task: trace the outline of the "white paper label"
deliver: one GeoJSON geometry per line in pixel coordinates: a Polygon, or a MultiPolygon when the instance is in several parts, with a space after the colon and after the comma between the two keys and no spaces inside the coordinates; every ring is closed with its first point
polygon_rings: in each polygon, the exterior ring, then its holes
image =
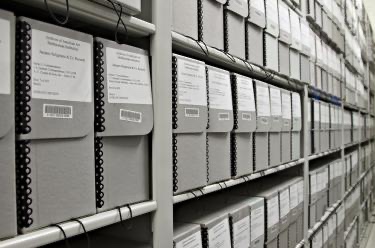
{"type": "Polygon", "coordinates": [[[312,248],[321,248],[323,244],[322,243],[322,231],[320,230],[316,232],[312,240],[312,248]]]}
{"type": "Polygon", "coordinates": [[[250,243],[250,217],[248,216],[234,223],[233,224],[233,235],[234,241],[233,239],[234,247],[232,248],[248,248],[250,243]]]}
{"type": "Polygon", "coordinates": [[[270,116],[270,109],[269,92],[269,88],[267,87],[258,86],[256,89],[257,103],[257,112],[258,116],[266,116],[266,117],[270,116]]]}
{"type": "Polygon", "coordinates": [[[0,36],[0,73],[1,77],[0,84],[0,94],[10,94],[11,92],[11,65],[11,55],[10,40],[11,36],[10,31],[10,23],[8,20],[0,19],[0,31],[1,29],[0,36]]]}
{"type": "Polygon", "coordinates": [[[299,94],[295,92],[292,92],[293,111],[293,117],[301,118],[302,114],[301,113],[301,99],[299,94]]]}
{"type": "MultiPolygon", "coordinates": [[[[309,39],[311,51],[310,53],[311,57],[313,57],[315,59],[317,55],[316,54],[317,50],[316,49],[316,44],[315,35],[313,31],[309,28],[309,39]]],[[[304,37],[306,36],[301,36],[304,37]]]]}
{"type": "Polygon", "coordinates": [[[89,43],[80,41],[34,29],[32,29],[32,97],[40,99],[61,100],[68,101],[91,102],[92,92],[92,47],[89,43]]]}
{"type": "Polygon", "coordinates": [[[251,0],[250,3],[251,7],[255,8],[258,11],[264,14],[265,12],[264,0],[251,0]]]}
{"type": "Polygon", "coordinates": [[[317,191],[317,176],[314,172],[312,175],[311,173],[310,180],[310,188],[311,194],[315,194],[317,191]]]}
{"type": "Polygon", "coordinates": [[[253,84],[252,79],[244,77],[241,77],[237,76],[237,89],[238,107],[239,111],[248,111],[255,112],[255,102],[254,97],[253,84]]]}
{"type": "Polygon", "coordinates": [[[316,41],[316,50],[317,58],[318,60],[322,60],[323,58],[322,51],[322,47],[321,40],[317,35],[315,39],[316,41]]]}
{"type": "Polygon", "coordinates": [[[187,59],[177,58],[178,64],[177,69],[178,73],[177,77],[178,83],[178,100],[179,104],[194,105],[203,106],[207,106],[207,97],[206,78],[206,74],[204,62],[185,60],[187,59]]]}
{"type": "Polygon", "coordinates": [[[289,196],[289,190],[285,190],[280,193],[280,218],[282,218],[286,216],[289,212],[290,211],[289,196]]]}
{"type": "Polygon", "coordinates": [[[201,232],[199,231],[182,240],[176,243],[176,247],[174,248],[202,248],[202,241],[201,232]]]}
{"type": "Polygon", "coordinates": [[[254,241],[261,236],[264,235],[264,217],[265,219],[264,212],[264,206],[262,206],[251,210],[251,230],[250,228],[251,234],[251,239],[252,243],[254,241]]]}
{"type": "Polygon", "coordinates": [[[271,115],[274,116],[280,116],[282,115],[281,104],[281,94],[280,89],[275,88],[271,87],[270,88],[270,92],[271,110],[271,115]]]}
{"type": "Polygon", "coordinates": [[[298,14],[291,10],[290,13],[290,18],[291,28],[292,34],[291,32],[292,38],[292,42],[295,44],[293,44],[299,51],[301,48],[301,37],[300,22],[298,14]]]}
{"type": "Polygon", "coordinates": [[[107,47],[106,50],[107,74],[107,79],[108,101],[110,103],[144,104],[152,105],[151,82],[148,56],[140,54],[107,47]]]}
{"type": "Polygon", "coordinates": [[[278,20],[278,5],[277,0],[266,0],[266,6],[267,16],[267,20],[272,21],[270,22],[276,23],[274,24],[278,26],[273,26],[273,24],[271,24],[272,28],[278,30],[279,21],[278,20]]]}
{"type": "Polygon", "coordinates": [[[224,248],[231,247],[231,241],[229,227],[229,222],[227,218],[226,218],[208,230],[208,234],[209,244],[210,247],[219,248],[224,248]]]}
{"type": "Polygon", "coordinates": [[[314,120],[315,122],[319,122],[320,120],[320,109],[319,102],[315,102],[314,100],[313,104],[314,112],[314,120]]]}
{"type": "Polygon", "coordinates": [[[328,227],[326,223],[324,226],[323,224],[323,244],[325,244],[328,240],[328,227]]]}
{"type": "Polygon", "coordinates": [[[281,30],[285,32],[290,33],[291,31],[290,21],[289,14],[289,8],[285,5],[287,4],[282,4],[280,1],[279,7],[280,29],[281,30]]]}
{"type": "Polygon", "coordinates": [[[289,189],[290,191],[290,209],[295,209],[293,208],[297,207],[298,203],[298,186],[296,182],[295,184],[291,185],[289,189]]]}
{"type": "Polygon", "coordinates": [[[298,204],[302,203],[304,200],[304,183],[305,182],[301,181],[299,182],[298,183],[298,204]]]}
{"type": "MultiPolygon", "coordinates": [[[[301,29],[301,39],[305,40],[303,39],[307,38],[309,39],[311,38],[309,25],[308,24],[304,19],[301,19],[300,25],[301,29]]],[[[311,41],[307,42],[303,42],[305,46],[309,47],[310,48],[311,41]]]]}
{"type": "Polygon", "coordinates": [[[210,108],[215,109],[232,110],[232,98],[231,93],[230,76],[228,72],[221,72],[214,70],[209,69],[208,75],[209,79],[209,96],[210,108]]]}
{"type": "Polygon", "coordinates": [[[267,213],[268,219],[267,224],[267,228],[271,228],[272,227],[279,222],[279,207],[278,196],[276,196],[268,200],[267,209],[267,213]]]}
{"type": "Polygon", "coordinates": [[[291,97],[289,92],[282,92],[282,117],[285,119],[291,119],[291,97]]]}

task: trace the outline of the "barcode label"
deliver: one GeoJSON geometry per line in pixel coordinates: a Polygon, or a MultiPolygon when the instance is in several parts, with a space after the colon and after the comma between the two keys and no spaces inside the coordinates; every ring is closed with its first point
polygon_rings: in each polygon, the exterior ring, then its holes
{"type": "Polygon", "coordinates": [[[142,122],[142,113],[140,112],[132,111],[130,110],[120,109],[120,120],[124,120],[124,121],[140,123],[142,122]]]}
{"type": "Polygon", "coordinates": [[[219,113],[218,116],[220,121],[224,121],[225,119],[225,121],[230,120],[229,115],[229,113],[219,113]]]}
{"type": "Polygon", "coordinates": [[[198,117],[200,116],[199,112],[199,108],[185,108],[185,117],[198,117]]]}
{"type": "Polygon", "coordinates": [[[43,104],[43,117],[50,118],[56,118],[69,119],[73,118],[73,106],[63,105],[45,104],[43,104]]]}
{"type": "Polygon", "coordinates": [[[249,121],[251,121],[251,114],[247,113],[242,113],[242,120],[249,121]]]}
{"type": "Polygon", "coordinates": [[[268,124],[268,119],[265,118],[261,118],[261,122],[264,124],[268,124]]]}

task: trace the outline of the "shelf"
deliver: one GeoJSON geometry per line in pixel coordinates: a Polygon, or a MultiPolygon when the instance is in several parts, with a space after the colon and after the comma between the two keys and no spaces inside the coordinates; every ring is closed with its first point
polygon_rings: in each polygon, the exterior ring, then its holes
{"type": "MultiPolygon", "coordinates": [[[[83,23],[96,26],[98,28],[102,28],[110,30],[114,30],[118,20],[117,14],[111,9],[94,2],[87,0],[76,0],[72,1],[69,1],[70,10],[69,11],[71,20],[79,20],[79,23],[83,23]]],[[[140,37],[148,36],[155,33],[155,25],[152,24],[134,17],[123,14],[122,18],[127,28],[129,35],[140,37]]],[[[45,10],[44,0],[13,0],[13,2],[17,2],[20,6],[27,8],[29,7],[41,9],[45,10]]],[[[51,8],[58,14],[65,15],[66,9],[65,0],[49,0],[48,3],[51,8]]],[[[119,28],[120,34],[125,32],[123,28],[119,28]]]]}
{"type": "Polygon", "coordinates": [[[323,91],[320,89],[316,88],[313,86],[309,85],[309,96],[318,100],[322,100],[333,104],[341,106],[341,104],[342,100],[338,97],[323,91]]]}
{"type": "Polygon", "coordinates": [[[341,150],[341,148],[336,148],[338,149],[335,149],[323,152],[316,154],[314,154],[309,156],[309,160],[313,160],[319,158],[330,155],[331,154],[335,153],[341,150]]]}
{"type": "Polygon", "coordinates": [[[350,103],[344,102],[344,107],[347,109],[354,111],[359,111],[359,108],[356,106],[350,103]]]}
{"type": "Polygon", "coordinates": [[[326,222],[331,215],[342,203],[348,196],[358,185],[363,179],[370,171],[374,167],[374,163],[370,168],[363,173],[362,174],[355,184],[350,189],[346,191],[342,199],[338,201],[326,210],[324,214],[321,218],[319,222],[316,223],[313,227],[308,230],[308,238],[310,239],[313,234],[319,229],[320,229],[322,225],[326,222]]]}
{"type": "Polygon", "coordinates": [[[354,143],[346,144],[345,145],[345,149],[355,146],[360,144],[360,142],[352,142],[354,143]]]}
{"type": "Polygon", "coordinates": [[[267,82],[274,85],[296,91],[302,90],[305,83],[295,79],[291,79],[286,76],[250,63],[211,47],[207,46],[203,43],[190,38],[175,32],[172,32],[172,41],[174,50],[204,61],[231,71],[243,74],[243,75],[267,82]]]}
{"type": "MultiPolygon", "coordinates": [[[[24,248],[31,247],[38,247],[65,239],[62,233],[57,227],[47,227],[26,234],[22,234],[12,238],[0,241],[0,248],[16,248],[20,247],[24,248]]],[[[79,219],[84,225],[87,231],[90,231],[120,222],[119,210],[115,209],[79,219]]],[[[156,201],[150,201],[148,202],[138,203],[130,206],[132,213],[132,217],[135,217],[155,211],[157,207],[156,201]]],[[[64,230],[68,238],[84,233],[82,228],[78,222],[74,221],[69,221],[59,224],[64,230]]],[[[121,213],[122,219],[125,220],[130,218],[130,211],[128,207],[121,207],[121,213]]]]}
{"type": "Polygon", "coordinates": [[[272,174],[279,172],[298,165],[304,162],[303,157],[301,159],[284,164],[270,168],[266,170],[254,173],[247,176],[244,176],[236,179],[232,179],[218,183],[210,185],[198,190],[194,190],[190,192],[177,195],[174,196],[173,199],[174,204],[178,203],[204,195],[237,185],[263,177],[272,174]]]}

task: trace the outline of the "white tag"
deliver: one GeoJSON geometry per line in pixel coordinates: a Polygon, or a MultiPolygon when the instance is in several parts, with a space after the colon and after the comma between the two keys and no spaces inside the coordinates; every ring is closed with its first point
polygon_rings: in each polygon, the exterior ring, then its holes
{"type": "Polygon", "coordinates": [[[261,236],[264,235],[264,217],[265,219],[264,212],[264,207],[263,205],[259,207],[251,210],[251,230],[250,228],[251,234],[251,239],[252,243],[254,241],[261,236]]]}
{"type": "Polygon", "coordinates": [[[289,199],[289,190],[285,190],[280,193],[280,218],[282,218],[288,214],[290,210],[289,199]]]}
{"type": "Polygon", "coordinates": [[[209,85],[209,100],[210,108],[214,109],[231,110],[232,110],[232,98],[231,93],[230,76],[228,72],[220,72],[216,70],[209,69],[208,71],[209,85]]]}
{"type": "Polygon", "coordinates": [[[290,18],[291,28],[292,34],[291,32],[292,38],[292,43],[298,51],[299,50],[301,49],[301,37],[300,20],[298,14],[291,10],[290,13],[290,18]]]}
{"type": "Polygon", "coordinates": [[[258,11],[262,13],[263,15],[265,12],[264,0],[251,0],[250,2],[250,6],[254,8],[258,11]]]}
{"type": "Polygon", "coordinates": [[[210,247],[220,248],[224,248],[231,247],[231,240],[230,235],[229,222],[228,218],[226,218],[208,230],[208,234],[209,244],[210,247]]]}
{"type": "Polygon", "coordinates": [[[312,248],[321,248],[323,244],[322,241],[322,232],[320,228],[319,232],[318,230],[313,237],[312,242],[312,248]]]}
{"type": "Polygon", "coordinates": [[[10,41],[11,37],[10,30],[10,23],[8,20],[0,19],[0,31],[1,29],[0,36],[0,73],[1,77],[0,84],[0,94],[10,94],[11,92],[11,65],[11,52],[11,48],[10,41]]]}
{"type": "Polygon", "coordinates": [[[291,99],[290,92],[282,92],[282,117],[285,119],[291,119],[291,99]]]}
{"type": "Polygon", "coordinates": [[[327,224],[324,224],[323,227],[323,244],[325,244],[328,240],[328,228],[327,224]]]}
{"type": "Polygon", "coordinates": [[[282,115],[281,104],[281,94],[280,89],[274,88],[275,87],[270,87],[270,91],[271,109],[271,115],[274,116],[280,116],[282,115]]]}
{"type": "Polygon", "coordinates": [[[68,101],[91,102],[93,81],[92,80],[92,47],[89,43],[34,29],[32,29],[32,97],[40,99],[61,100],[68,101]]]}
{"type": "Polygon", "coordinates": [[[322,60],[323,59],[322,52],[322,48],[321,39],[319,37],[315,35],[316,39],[315,37],[316,43],[316,50],[317,58],[318,60],[322,60]]]}
{"type": "Polygon", "coordinates": [[[304,181],[300,180],[302,181],[298,182],[298,189],[297,187],[298,193],[298,204],[301,204],[304,200],[304,181]]]}
{"type": "Polygon", "coordinates": [[[292,92],[292,96],[293,110],[293,117],[301,118],[302,114],[301,113],[301,98],[299,94],[295,92],[292,92]]]}
{"type": "Polygon", "coordinates": [[[175,248],[202,248],[202,241],[201,232],[199,231],[195,233],[176,243],[176,244],[175,248]]]}
{"type": "MultiPolygon", "coordinates": [[[[302,18],[301,20],[300,18],[301,35],[301,39],[305,39],[306,38],[310,39],[311,37],[310,33],[310,29],[308,23],[302,18]]],[[[305,46],[309,47],[310,48],[311,41],[307,42],[303,42],[305,46]]]]}
{"type": "Polygon", "coordinates": [[[259,86],[256,88],[257,106],[257,112],[258,116],[266,116],[266,117],[270,116],[270,109],[269,92],[269,88],[267,87],[259,86]]]}
{"type": "Polygon", "coordinates": [[[120,109],[120,120],[126,121],[128,122],[141,123],[142,121],[142,112],[133,111],[125,109],[120,109]]]}
{"type": "Polygon", "coordinates": [[[233,239],[234,247],[232,248],[248,248],[250,243],[250,218],[251,217],[247,216],[246,217],[238,221],[233,223],[233,239]]]}
{"type": "Polygon", "coordinates": [[[315,122],[319,122],[320,120],[320,113],[319,102],[314,101],[313,103],[314,111],[314,120],[315,122]]]}
{"type": "Polygon", "coordinates": [[[291,31],[290,21],[289,12],[289,8],[285,5],[287,4],[283,4],[283,2],[280,2],[279,7],[279,14],[280,22],[279,20],[280,26],[280,30],[284,31],[285,32],[290,33],[291,31]]]}
{"type": "Polygon", "coordinates": [[[255,104],[253,87],[253,83],[252,79],[244,77],[237,76],[237,89],[238,107],[239,111],[248,111],[255,112],[255,104]]]}
{"type": "Polygon", "coordinates": [[[267,16],[266,14],[267,19],[271,24],[271,28],[277,30],[279,29],[278,11],[278,4],[277,0],[266,0],[266,8],[267,16]],[[275,25],[277,26],[274,26],[275,25]]]}
{"type": "Polygon", "coordinates": [[[148,56],[141,54],[131,52],[108,47],[106,48],[107,78],[108,102],[111,103],[144,104],[152,104],[151,82],[149,65],[148,56]]]}
{"type": "Polygon", "coordinates": [[[310,188],[311,194],[315,194],[317,191],[317,176],[314,172],[312,175],[311,173],[310,180],[310,188]]]}
{"type": "Polygon", "coordinates": [[[197,61],[188,60],[183,58],[177,57],[177,66],[178,94],[178,103],[181,104],[203,106],[207,106],[207,99],[206,76],[205,65],[203,62],[197,61]]]}
{"type": "Polygon", "coordinates": [[[291,185],[289,189],[290,191],[290,209],[293,209],[298,206],[298,186],[296,182],[295,184],[291,185]]]}
{"type": "Polygon", "coordinates": [[[267,209],[267,218],[268,216],[267,227],[268,229],[272,227],[279,222],[279,207],[278,196],[276,196],[268,200],[267,209]]]}
{"type": "Polygon", "coordinates": [[[48,104],[43,104],[43,117],[48,118],[70,119],[73,118],[73,106],[64,105],[48,104]]]}

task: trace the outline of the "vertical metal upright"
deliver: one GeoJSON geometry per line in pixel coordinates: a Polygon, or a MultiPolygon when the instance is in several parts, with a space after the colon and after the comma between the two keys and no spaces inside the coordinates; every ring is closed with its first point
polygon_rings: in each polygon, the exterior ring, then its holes
{"type": "Polygon", "coordinates": [[[308,86],[309,85],[305,84],[303,90],[303,151],[304,163],[303,167],[304,189],[304,203],[303,207],[304,219],[304,227],[303,225],[304,235],[305,247],[309,247],[308,236],[309,224],[308,226],[309,218],[309,213],[308,215],[309,207],[309,191],[310,193],[309,184],[309,152],[306,147],[309,147],[309,140],[307,139],[309,130],[307,129],[308,125],[308,100],[309,102],[308,95],[308,86]]]}
{"type": "Polygon", "coordinates": [[[157,209],[153,215],[153,222],[152,226],[153,234],[153,248],[167,248],[172,247],[173,233],[173,214],[172,179],[172,118],[171,114],[172,98],[172,84],[171,69],[172,49],[171,26],[172,18],[171,7],[172,3],[171,0],[152,0],[152,21],[156,28],[155,34],[151,36],[152,76],[153,81],[152,83],[154,107],[154,126],[152,144],[152,174],[153,200],[156,200],[158,205],[157,209]]]}

